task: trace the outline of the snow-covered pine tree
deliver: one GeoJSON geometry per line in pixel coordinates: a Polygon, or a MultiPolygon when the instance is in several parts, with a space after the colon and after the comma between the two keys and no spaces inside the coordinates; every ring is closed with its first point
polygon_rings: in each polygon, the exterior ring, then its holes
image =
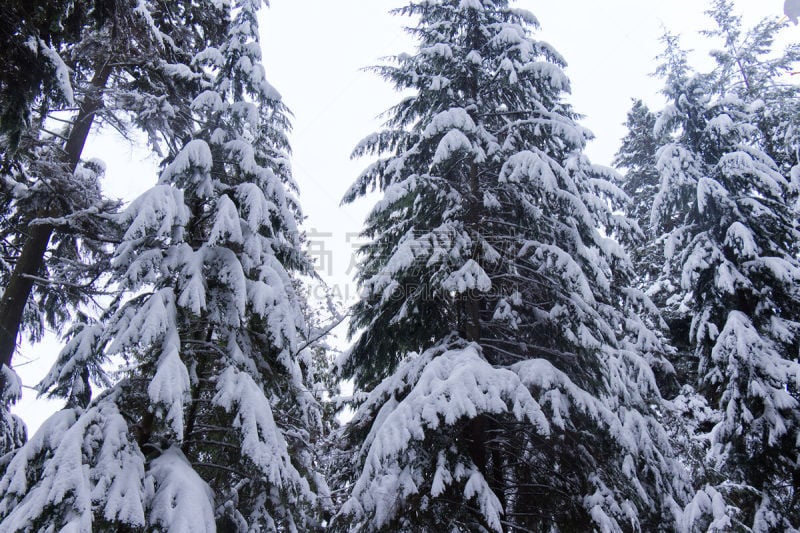
{"type": "MultiPolygon", "coordinates": [[[[4,293],[17,261],[20,237],[28,224],[19,224],[15,199],[26,192],[23,158],[18,157],[22,133],[31,127],[31,108],[35,101],[47,98],[65,104],[75,104],[71,86],[63,83],[67,71],[55,48],[65,42],[73,42],[79,39],[74,25],[66,24],[67,20],[81,18],[77,13],[70,17],[68,2],[37,3],[33,5],[11,0],[2,7],[4,53],[0,63],[0,218],[2,225],[0,232],[0,284],[4,293]]],[[[24,423],[10,414],[9,407],[18,400],[21,392],[19,379],[11,367],[10,357],[1,357],[0,362],[0,457],[24,443],[26,435],[24,423]]],[[[30,317],[23,317],[20,309],[20,321],[31,322],[30,317]]],[[[35,334],[42,328],[33,328],[35,334]]],[[[17,329],[13,329],[15,341],[17,329]]]]}
{"type": "MultiPolygon", "coordinates": [[[[141,0],[69,2],[13,2],[3,5],[4,28],[11,28],[10,53],[3,56],[0,80],[0,178],[0,245],[3,251],[0,262],[0,364],[11,378],[12,359],[20,332],[28,333],[35,342],[42,334],[45,324],[58,331],[81,311],[81,306],[94,295],[97,280],[107,268],[107,243],[120,240],[109,215],[117,210],[118,202],[105,200],[98,184],[104,168],[101,161],[82,161],[82,153],[92,127],[103,123],[125,133],[134,124],[146,132],[154,146],[160,142],[175,150],[189,137],[188,104],[196,88],[187,65],[198,50],[197,36],[213,35],[213,8],[198,15],[196,4],[189,2],[160,3],[141,0]],[[182,24],[175,24],[176,14],[184,17],[182,24]]],[[[0,377],[0,391],[7,382],[3,373],[0,377]]],[[[10,400],[14,394],[0,394],[3,399],[10,400]]]]}
{"type": "MultiPolygon", "coordinates": [[[[628,131],[613,161],[614,166],[624,172],[623,191],[633,200],[626,204],[626,214],[638,223],[640,231],[633,234],[632,239],[627,242],[635,274],[633,284],[638,289],[648,292],[659,277],[664,260],[662,243],[657,240],[650,223],[652,202],[658,191],[660,177],[656,169],[656,154],[659,141],[655,134],[656,116],[642,100],[635,100],[628,114],[626,124],[628,131]]],[[[679,374],[692,373],[696,365],[674,367],[672,362],[685,360],[672,353],[669,358],[660,358],[653,361],[661,393],[672,398],[677,392],[683,380],[679,374]]],[[[670,313],[665,301],[674,291],[665,285],[650,295],[661,311],[664,321],[660,326],[667,326],[670,339],[681,338],[681,332],[688,329],[688,322],[677,313],[670,313]]],[[[677,348],[682,345],[673,342],[672,347],[677,348]]]]}
{"type": "Polygon", "coordinates": [[[697,387],[709,404],[720,411],[707,436],[710,445],[705,476],[695,481],[703,485],[686,511],[683,524],[688,530],[715,531],[787,531],[800,527],[796,490],[800,422],[798,349],[800,345],[800,268],[795,215],[785,199],[793,188],[774,160],[762,149],[756,102],[747,104],[734,92],[716,96],[712,88],[715,77],[694,74],[688,66],[685,53],[673,46],[662,71],[667,80],[665,91],[670,103],[660,114],[656,133],[671,134],[671,140],[659,148],[657,166],[662,181],[653,205],[653,225],[664,232],[666,263],[662,279],[681,281],[671,303],[692,321],[688,339],[698,363],[697,387]]]}
{"type": "Polygon", "coordinates": [[[660,402],[653,375],[642,353],[659,351],[659,341],[633,309],[652,309],[647,298],[628,286],[632,268],[625,252],[614,239],[631,231],[634,223],[614,211],[624,199],[614,172],[591,164],[582,151],[590,136],[561,97],[570,88],[559,53],[531,36],[536,17],[501,0],[414,1],[396,12],[420,20],[410,31],[419,41],[418,50],[376,70],[399,89],[413,93],[389,111],[386,129],[367,138],[354,152],[380,156],[359,178],[344,198],[347,202],[377,187],[384,195],[368,216],[362,269],[358,277],[364,295],[353,311],[354,346],[340,362],[343,376],[354,379],[363,399],[351,423],[343,431],[340,487],[351,493],[334,522],[334,530],[439,530],[446,525],[453,531],[614,531],[671,529],[686,482],[681,467],[672,461],[665,434],[651,408],[660,402]]]}
{"type": "MultiPolygon", "coordinates": [[[[629,216],[635,220],[645,234],[650,234],[650,209],[653,199],[657,193],[660,180],[655,167],[655,155],[659,141],[654,134],[656,116],[642,100],[634,100],[631,108],[627,116],[626,126],[628,130],[627,135],[623,138],[621,146],[614,158],[614,166],[626,170],[622,189],[632,198],[636,198],[643,201],[633,202],[628,211],[629,216]]],[[[649,266],[643,261],[642,266],[649,266]]]]}
{"type": "Polygon", "coordinates": [[[320,511],[327,497],[326,483],[316,474],[308,444],[310,430],[319,424],[319,407],[306,383],[313,371],[313,354],[304,348],[302,307],[292,283],[296,276],[311,270],[296,227],[300,216],[288,161],[287,112],[279,96],[265,79],[258,38],[258,0],[238,0],[229,4],[208,2],[198,8],[215,17],[219,39],[194,55],[189,74],[201,82],[191,106],[195,131],[162,172],[158,185],[130,204],[120,221],[127,229],[114,255],[112,279],[123,290],[100,322],[77,324],[66,347],[40,388],[69,399],[69,407],[53,416],[14,456],[0,481],[0,530],[27,531],[50,529],[195,532],[212,531],[311,531],[320,526],[320,511]],[[88,379],[110,387],[98,398],[86,406],[88,379]],[[126,361],[117,379],[103,371],[109,356],[126,361]]]}
{"type": "Polygon", "coordinates": [[[784,176],[789,176],[793,167],[800,165],[800,104],[800,86],[789,79],[790,73],[797,70],[800,59],[800,44],[793,40],[783,49],[779,50],[776,43],[781,31],[789,25],[788,21],[772,17],[764,19],[749,28],[744,27],[742,17],[735,14],[735,4],[733,0],[713,0],[707,13],[717,27],[703,33],[707,36],[721,41],[721,47],[711,53],[716,62],[713,90],[718,95],[735,94],[744,102],[752,106],[753,123],[759,129],[758,145],[773,159],[784,176]]]}

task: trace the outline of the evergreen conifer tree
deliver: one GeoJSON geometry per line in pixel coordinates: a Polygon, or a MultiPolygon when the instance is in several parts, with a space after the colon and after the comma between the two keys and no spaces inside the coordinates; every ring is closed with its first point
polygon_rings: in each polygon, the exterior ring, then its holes
{"type": "MultiPolygon", "coordinates": [[[[3,5],[3,24],[10,31],[9,52],[3,56],[0,83],[0,245],[0,366],[7,369],[0,377],[0,390],[10,387],[0,398],[11,401],[12,360],[20,335],[27,332],[34,342],[41,338],[45,325],[61,333],[63,325],[91,310],[84,308],[96,294],[98,281],[108,269],[108,242],[118,242],[121,234],[111,220],[120,205],[103,197],[98,182],[105,168],[101,161],[86,161],[81,157],[90,134],[99,123],[126,134],[135,128],[146,133],[153,148],[162,155],[165,147],[172,155],[190,138],[192,125],[189,104],[197,89],[198,78],[192,75],[191,60],[216,34],[218,9],[212,5],[203,8],[192,2],[159,3],[140,0],[72,2],[9,2],[3,5]]],[[[7,413],[7,402],[0,409],[7,413]]]]}
{"type": "Polygon", "coordinates": [[[697,365],[696,388],[718,414],[705,417],[712,427],[702,428],[709,442],[700,489],[686,511],[684,527],[712,531],[787,531],[799,527],[796,489],[800,414],[797,391],[800,303],[796,215],[786,199],[794,195],[794,186],[765,149],[759,111],[764,103],[743,100],[735,89],[721,94],[713,89],[718,76],[694,74],[676,42],[671,39],[666,61],[661,71],[666,79],[665,92],[670,104],[660,113],[655,133],[670,137],[657,151],[657,168],[662,180],[653,205],[652,220],[665,244],[666,263],[659,285],[679,280],[668,303],[692,323],[687,338],[697,365]]]}
{"type": "Polygon", "coordinates": [[[716,26],[703,34],[721,41],[721,47],[711,52],[716,64],[713,74],[714,80],[712,90],[719,95],[735,94],[739,99],[752,106],[753,124],[759,129],[758,144],[775,162],[784,176],[788,176],[792,169],[800,163],[800,106],[786,104],[800,101],[800,87],[788,78],[800,62],[800,46],[795,39],[783,49],[777,49],[776,43],[781,31],[788,26],[788,22],[774,17],[766,18],[749,28],[744,27],[742,18],[735,13],[735,4],[733,0],[713,0],[707,13],[716,26]]]}
{"type": "MultiPolygon", "coordinates": [[[[627,116],[626,126],[628,130],[614,159],[614,166],[626,170],[622,189],[632,198],[636,198],[638,202],[632,202],[628,213],[639,225],[644,234],[651,234],[650,226],[650,209],[652,201],[657,193],[660,180],[655,167],[655,155],[659,142],[655,134],[656,114],[652,112],[642,100],[635,100],[627,116]]],[[[649,261],[642,260],[639,266],[649,266],[649,261]]]]}
{"type": "Polygon", "coordinates": [[[410,95],[389,111],[385,129],[365,139],[354,154],[380,156],[358,179],[344,199],[348,202],[376,187],[384,194],[367,219],[363,266],[358,277],[364,295],[353,311],[354,346],[340,362],[343,374],[367,393],[343,436],[342,484],[352,491],[334,523],[334,530],[432,530],[448,523],[453,531],[487,530],[608,531],[671,529],[686,490],[684,470],[671,459],[668,440],[651,407],[660,401],[647,356],[657,357],[662,347],[649,322],[650,301],[630,286],[631,262],[618,242],[634,230],[635,224],[615,211],[625,199],[613,171],[591,164],[582,151],[591,134],[575,122],[577,116],[562,99],[569,86],[561,56],[550,46],[531,37],[536,18],[502,0],[444,0],[411,3],[396,12],[417,17],[420,23],[410,30],[420,43],[414,54],[397,56],[393,65],[376,68],[379,74],[410,95]]]}
{"type": "MultiPolygon", "coordinates": [[[[623,190],[631,199],[626,205],[628,216],[638,223],[640,231],[635,233],[627,243],[636,275],[633,281],[636,288],[646,292],[662,312],[664,323],[658,324],[669,333],[669,338],[674,341],[688,328],[688,322],[678,313],[672,312],[665,302],[673,292],[666,281],[664,286],[654,285],[660,279],[661,269],[664,263],[663,244],[655,236],[655,232],[651,225],[651,208],[661,180],[655,165],[656,152],[660,141],[655,134],[656,116],[642,100],[635,100],[628,114],[626,124],[628,131],[612,163],[624,173],[623,190]]],[[[685,381],[680,374],[693,373],[695,365],[679,365],[678,370],[673,366],[675,362],[685,362],[688,358],[669,353],[669,357],[661,357],[652,361],[661,393],[668,397],[673,397],[685,381]]],[[[672,348],[685,348],[685,344],[673,342],[672,348]]]]}
{"type": "Polygon", "coordinates": [[[258,39],[257,0],[239,0],[230,4],[207,3],[205,17],[216,17],[216,32],[210,33],[205,47],[192,57],[183,76],[196,80],[197,92],[186,106],[196,127],[162,172],[158,184],[132,203],[119,218],[125,232],[113,255],[111,279],[121,291],[101,320],[76,324],[57,362],[40,387],[52,395],[68,398],[68,407],[50,418],[10,461],[0,482],[0,530],[25,531],[50,529],[194,532],[211,531],[311,531],[319,527],[328,491],[314,464],[310,433],[320,425],[320,411],[310,383],[315,374],[313,354],[304,338],[303,306],[296,291],[297,276],[311,272],[297,226],[300,216],[288,159],[288,115],[279,95],[265,79],[258,39]],[[115,376],[105,371],[110,357],[122,358],[126,366],[115,376]],[[101,396],[89,402],[90,381],[109,387],[101,396]]]}

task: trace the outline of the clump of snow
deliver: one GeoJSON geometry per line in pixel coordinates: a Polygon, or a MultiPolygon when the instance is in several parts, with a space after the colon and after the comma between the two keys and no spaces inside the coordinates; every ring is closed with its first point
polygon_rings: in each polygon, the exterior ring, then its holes
{"type": "Polygon", "coordinates": [[[219,377],[213,402],[233,415],[233,428],[242,435],[241,453],[269,480],[271,485],[295,490],[303,499],[314,500],[308,481],[298,472],[293,464],[285,438],[275,423],[269,401],[264,394],[263,390],[248,374],[229,367],[219,377]]]}
{"type": "Polygon", "coordinates": [[[432,161],[432,165],[437,165],[441,163],[446,162],[451,159],[453,155],[461,151],[472,151],[472,144],[468,137],[458,130],[451,130],[443,136],[439,143],[432,161]]]}
{"type": "Polygon", "coordinates": [[[92,531],[93,513],[97,512],[111,523],[136,528],[145,527],[145,505],[144,458],[136,445],[131,441],[127,422],[117,408],[112,395],[102,400],[95,406],[84,412],[68,409],[59,412],[49,418],[34,435],[13,457],[0,481],[0,514],[3,518],[1,525],[4,531],[27,531],[32,517],[42,517],[47,509],[48,520],[61,531],[92,531]]]}
{"type": "Polygon", "coordinates": [[[216,533],[215,515],[214,511],[215,505],[213,492],[194,470],[181,451],[175,447],[170,447],[150,462],[147,480],[148,524],[150,528],[177,533],[216,533]]]}
{"type": "Polygon", "coordinates": [[[54,71],[54,77],[59,91],[69,106],[75,106],[74,94],[70,78],[70,71],[57,51],[52,48],[43,40],[39,39],[38,46],[38,51],[47,59],[54,71]]]}
{"type": "Polygon", "coordinates": [[[442,287],[446,290],[456,294],[462,294],[469,291],[486,292],[490,291],[492,285],[491,280],[486,273],[475,260],[469,259],[463,266],[453,273],[443,282],[442,287]]]}
{"type": "Polygon", "coordinates": [[[425,138],[431,138],[445,132],[453,130],[459,130],[465,133],[470,133],[476,131],[476,126],[473,120],[467,111],[462,108],[451,108],[432,117],[424,131],[425,138]]]}
{"type": "Polygon", "coordinates": [[[160,184],[181,183],[180,179],[188,175],[196,190],[195,194],[201,197],[210,197],[215,193],[210,173],[213,163],[212,153],[207,143],[199,138],[187,143],[162,173],[160,179],[160,184]]]}
{"type": "Polygon", "coordinates": [[[784,12],[787,18],[791,21],[796,25],[797,25],[800,18],[800,0],[785,0],[784,5],[784,12]]]}
{"type": "Polygon", "coordinates": [[[16,372],[11,368],[4,364],[0,365],[0,383],[4,387],[0,391],[0,405],[6,405],[16,403],[22,396],[22,381],[16,372]]]}

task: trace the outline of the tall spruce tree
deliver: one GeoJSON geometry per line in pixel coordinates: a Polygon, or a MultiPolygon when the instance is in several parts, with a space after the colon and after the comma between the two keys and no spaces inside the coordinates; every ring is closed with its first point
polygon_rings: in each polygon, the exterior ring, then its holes
{"type": "MultiPolygon", "coordinates": [[[[628,114],[626,124],[628,131],[613,161],[614,166],[624,172],[623,190],[632,200],[625,205],[627,215],[638,223],[640,231],[634,233],[627,243],[636,275],[633,281],[636,288],[647,292],[662,312],[664,322],[660,324],[671,340],[682,337],[681,332],[688,329],[688,322],[678,313],[673,312],[665,302],[674,291],[667,282],[663,287],[654,284],[659,279],[664,260],[663,243],[658,240],[651,224],[651,213],[652,203],[658,191],[660,177],[656,168],[656,153],[660,141],[655,132],[656,116],[642,100],[635,100],[628,114]]],[[[682,375],[693,372],[696,365],[684,364],[688,358],[671,354],[651,360],[658,381],[661,394],[672,398],[679,390],[680,384],[686,382],[682,375]],[[676,361],[680,365],[675,368],[676,361]]],[[[673,342],[672,348],[685,350],[686,345],[673,342]]]]}
{"type": "Polygon", "coordinates": [[[800,45],[794,39],[784,49],[778,49],[777,44],[780,32],[788,27],[788,22],[774,17],[765,18],[750,28],[744,26],[741,16],[736,15],[734,0],[713,0],[707,14],[714,21],[715,27],[703,33],[707,36],[717,40],[721,46],[711,53],[716,63],[713,90],[720,95],[733,94],[752,106],[753,123],[759,130],[758,144],[777,164],[783,174],[788,175],[791,168],[800,163],[800,106],[786,104],[800,100],[800,86],[788,78],[800,63],[800,45]]]}
{"type": "Polygon", "coordinates": [[[738,90],[720,91],[719,71],[705,76],[693,72],[674,39],[670,41],[662,72],[669,104],[660,114],[655,133],[670,137],[657,151],[657,168],[662,180],[653,205],[652,221],[665,243],[666,262],[660,283],[680,280],[670,300],[675,309],[692,322],[687,339],[697,364],[696,388],[718,413],[707,419],[716,423],[705,431],[708,444],[705,469],[697,481],[701,488],[685,513],[684,526],[691,531],[784,531],[798,529],[800,516],[797,498],[798,454],[796,445],[800,436],[799,382],[800,310],[797,216],[786,199],[796,194],[782,167],[766,150],[760,112],[764,102],[742,99],[738,90]]]}
{"type": "Polygon", "coordinates": [[[417,17],[420,23],[409,30],[420,42],[414,54],[397,56],[393,65],[376,68],[379,74],[410,95],[389,111],[385,129],[367,138],[354,153],[380,156],[358,179],[344,199],[348,202],[376,187],[384,194],[368,217],[363,265],[358,278],[364,294],[353,310],[352,334],[358,338],[341,362],[342,374],[368,393],[344,433],[340,481],[351,493],[334,522],[334,530],[434,530],[446,524],[454,531],[626,531],[672,529],[686,490],[683,468],[671,460],[666,436],[652,409],[660,403],[653,374],[643,354],[655,356],[662,347],[648,325],[649,300],[630,287],[631,263],[618,241],[636,226],[616,211],[625,198],[612,171],[591,164],[582,151],[590,136],[561,97],[569,88],[562,57],[548,45],[532,38],[536,17],[501,0],[442,0],[410,3],[395,13],[417,17]]]}
{"type": "MultiPolygon", "coordinates": [[[[622,188],[630,197],[641,201],[632,202],[628,211],[630,217],[638,223],[643,233],[647,235],[651,234],[650,213],[652,201],[657,193],[660,180],[655,167],[655,155],[659,142],[655,132],[656,116],[642,100],[634,100],[625,124],[628,130],[614,159],[614,166],[626,171],[622,188]]],[[[641,259],[639,266],[650,268],[649,260],[641,259]]],[[[635,263],[637,255],[633,255],[635,263]]]]}
{"type": "MultiPolygon", "coordinates": [[[[8,409],[19,398],[21,391],[19,379],[12,369],[11,361],[19,331],[26,328],[34,339],[41,336],[45,320],[55,325],[63,316],[67,302],[75,304],[75,294],[82,283],[65,271],[60,291],[39,291],[37,305],[29,305],[28,297],[35,284],[33,279],[46,280],[41,268],[45,248],[34,250],[29,245],[27,254],[21,254],[26,242],[40,230],[35,221],[55,214],[47,205],[77,203],[76,212],[92,205],[108,209],[114,206],[98,201],[97,173],[103,169],[97,163],[78,168],[78,160],[72,170],[81,176],[65,181],[66,170],[59,151],[63,135],[43,134],[44,118],[51,107],[76,106],[76,98],[67,67],[58,51],[62,47],[73,46],[80,40],[82,30],[96,22],[89,22],[91,8],[69,2],[26,2],[8,1],[2,6],[3,34],[7,49],[3,55],[0,79],[0,219],[2,223],[0,234],[0,285],[2,292],[0,299],[0,427],[0,456],[18,447],[25,439],[25,429],[22,421],[11,415],[8,409]],[[38,121],[34,119],[35,110],[39,113],[38,121]]],[[[71,260],[92,258],[98,250],[94,240],[90,236],[83,246],[73,247],[67,242],[57,248],[71,260]]]]}
{"type": "Polygon", "coordinates": [[[301,214],[294,193],[288,157],[288,114],[279,96],[265,79],[258,39],[257,0],[240,0],[227,4],[212,1],[196,7],[217,26],[205,46],[185,64],[181,75],[197,81],[194,97],[186,106],[195,129],[161,174],[158,185],[133,202],[118,221],[127,228],[112,258],[111,280],[121,291],[101,320],[76,324],[57,362],[40,388],[68,401],[68,407],[50,418],[12,458],[0,482],[0,529],[5,531],[102,530],[191,532],[214,531],[311,531],[319,527],[328,490],[316,472],[308,434],[320,424],[319,408],[309,384],[315,360],[304,339],[303,307],[295,289],[296,277],[311,271],[297,227],[301,214]],[[121,358],[126,364],[116,376],[106,373],[109,357],[121,358]],[[109,388],[89,404],[89,380],[109,388]]]}
{"type": "MultiPolygon", "coordinates": [[[[138,128],[147,134],[153,148],[163,155],[165,147],[173,155],[191,135],[191,114],[188,106],[198,81],[186,64],[215,37],[215,8],[202,9],[194,2],[163,3],[134,0],[72,2],[7,2],[3,7],[4,30],[9,34],[10,52],[3,57],[0,79],[0,230],[0,364],[6,369],[0,377],[0,390],[13,382],[12,360],[21,333],[28,333],[35,342],[41,337],[45,324],[59,332],[65,324],[87,310],[82,308],[96,293],[97,281],[107,269],[108,242],[119,242],[120,234],[109,216],[118,210],[118,202],[104,199],[98,183],[105,165],[98,161],[84,161],[82,155],[91,132],[103,124],[125,133],[138,128]]],[[[0,395],[5,401],[15,397],[9,391],[0,395]]]]}

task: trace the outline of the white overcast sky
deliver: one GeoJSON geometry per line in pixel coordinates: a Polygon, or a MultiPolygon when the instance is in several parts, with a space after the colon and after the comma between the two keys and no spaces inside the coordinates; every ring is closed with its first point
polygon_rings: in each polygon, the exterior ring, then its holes
{"type": "MultiPolygon", "coordinates": [[[[264,59],[268,78],[294,113],[293,165],[310,239],[316,244],[321,273],[344,300],[352,301],[352,250],[371,199],[340,208],[338,201],[368,161],[350,161],[349,154],[359,140],[380,127],[378,115],[398,101],[398,96],[389,85],[362,68],[379,63],[381,57],[413,50],[413,43],[402,29],[410,20],[389,15],[388,10],[404,3],[397,0],[272,0],[261,18],[264,59]]],[[[587,150],[594,163],[609,165],[625,131],[623,126],[632,98],[640,97],[658,109],[660,82],[648,75],[654,71],[664,27],[685,37],[685,45],[698,51],[695,63],[703,64],[707,43],[696,38],[696,31],[708,24],[703,12],[708,4],[702,0],[519,0],[514,4],[536,14],[542,27],[536,37],[551,43],[568,61],[567,73],[572,82],[571,104],[586,117],[582,122],[598,137],[587,150]]],[[[111,132],[103,132],[100,139],[95,135],[84,155],[103,158],[109,167],[104,184],[110,195],[130,199],[156,182],[155,159],[139,148],[113,140],[111,132]]],[[[14,361],[25,385],[32,386],[44,375],[58,352],[59,342],[52,337],[38,346],[23,346],[14,361]]],[[[58,404],[34,399],[34,394],[27,389],[22,403],[15,409],[25,420],[32,433],[58,404]]],[[[749,23],[770,15],[782,16],[783,0],[737,0],[737,10],[749,23]]],[[[787,30],[785,39],[800,40],[800,27],[787,30]]]]}

